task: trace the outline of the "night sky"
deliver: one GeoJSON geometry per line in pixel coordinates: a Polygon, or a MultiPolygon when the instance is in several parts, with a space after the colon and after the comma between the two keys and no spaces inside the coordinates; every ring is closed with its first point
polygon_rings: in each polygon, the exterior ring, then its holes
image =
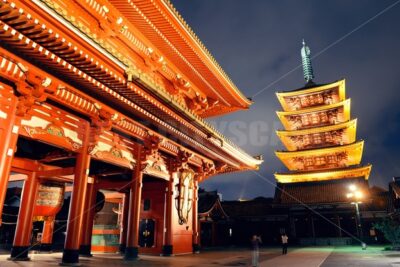
{"type": "Polygon", "coordinates": [[[258,172],[247,172],[217,176],[200,185],[207,190],[217,190],[222,193],[224,200],[243,198],[248,199],[258,196],[272,197],[275,190],[273,173],[286,171],[285,167],[274,155],[274,150],[284,149],[275,134],[275,130],[283,128],[274,111],[281,109],[274,92],[296,89],[304,85],[302,73],[300,51],[303,37],[311,49],[313,65],[316,83],[327,83],[346,78],[346,94],[352,100],[351,113],[353,118],[358,118],[357,138],[365,140],[363,163],[372,163],[373,167],[370,179],[371,186],[376,185],[386,189],[393,176],[400,176],[400,1],[387,1],[383,0],[369,1],[328,1],[310,0],[296,1],[274,0],[172,0],[174,5],[238,87],[246,96],[252,97],[255,102],[248,111],[242,111],[210,120],[219,128],[222,133],[234,141],[252,155],[263,154],[265,161],[258,172]]]}

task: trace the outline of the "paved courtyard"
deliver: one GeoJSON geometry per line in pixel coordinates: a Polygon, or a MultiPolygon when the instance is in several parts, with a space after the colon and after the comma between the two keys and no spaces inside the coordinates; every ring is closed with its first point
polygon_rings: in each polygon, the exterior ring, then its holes
{"type": "MultiPolygon", "coordinates": [[[[262,249],[260,253],[260,267],[287,267],[291,266],[306,267],[341,267],[345,266],[376,267],[400,267],[400,252],[383,251],[383,247],[369,247],[366,251],[362,251],[359,247],[312,247],[310,248],[298,248],[289,250],[288,254],[284,256],[280,255],[280,250],[276,248],[262,249]]],[[[243,249],[230,249],[232,250],[206,251],[200,254],[169,257],[141,256],[139,260],[134,262],[124,262],[119,254],[96,254],[91,258],[81,258],[80,263],[84,266],[105,266],[109,267],[120,266],[135,266],[139,267],[162,266],[193,267],[200,266],[205,267],[228,266],[251,266],[251,255],[250,251],[243,249]]],[[[52,253],[50,254],[30,254],[32,260],[28,262],[13,262],[7,261],[7,255],[0,255],[0,267],[20,267],[57,266],[61,259],[61,253],[52,253]]]]}

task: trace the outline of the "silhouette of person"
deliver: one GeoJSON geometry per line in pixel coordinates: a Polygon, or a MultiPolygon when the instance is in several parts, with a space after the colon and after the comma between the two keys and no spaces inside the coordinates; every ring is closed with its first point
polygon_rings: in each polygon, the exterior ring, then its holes
{"type": "Polygon", "coordinates": [[[254,267],[258,267],[259,265],[259,245],[262,243],[261,238],[260,236],[254,235],[253,236],[251,240],[252,248],[252,266],[254,267]]]}
{"type": "Polygon", "coordinates": [[[288,240],[289,239],[287,235],[285,234],[287,233],[285,233],[281,235],[282,251],[283,256],[284,255],[287,254],[288,240]]]}

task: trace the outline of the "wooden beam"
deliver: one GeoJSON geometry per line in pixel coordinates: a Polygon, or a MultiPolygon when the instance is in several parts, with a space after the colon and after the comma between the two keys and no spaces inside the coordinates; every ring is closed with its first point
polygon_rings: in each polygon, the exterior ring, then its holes
{"type": "Polygon", "coordinates": [[[109,180],[99,180],[96,184],[96,188],[99,190],[103,189],[106,190],[116,190],[120,191],[128,189],[131,187],[132,180],[127,181],[109,180]]]}
{"type": "Polygon", "coordinates": [[[38,177],[42,179],[44,178],[48,178],[64,176],[73,175],[75,172],[75,167],[69,167],[67,168],[58,168],[54,169],[42,170],[37,172],[38,177]]]}
{"type": "Polygon", "coordinates": [[[29,177],[25,174],[15,173],[16,174],[11,174],[9,178],[9,182],[22,181],[26,180],[27,177],[29,177]]]}
{"type": "Polygon", "coordinates": [[[14,157],[12,161],[12,170],[16,172],[23,173],[37,171],[40,165],[37,161],[29,159],[23,158],[14,157]]]}

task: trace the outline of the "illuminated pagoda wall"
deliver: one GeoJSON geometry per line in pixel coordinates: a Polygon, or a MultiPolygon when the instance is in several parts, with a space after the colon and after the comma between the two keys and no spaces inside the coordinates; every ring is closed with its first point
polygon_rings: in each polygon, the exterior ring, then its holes
{"type": "MultiPolygon", "coordinates": [[[[350,112],[351,102],[345,95],[345,79],[330,84],[318,85],[312,82],[313,75],[309,58],[309,48],[304,44],[302,50],[304,73],[307,83],[305,87],[293,91],[276,93],[284,111],[278,111],[277,114],[285,129],[276,132],[285,147],[286,151],[277,151],[276,155],[291,172],[285,173],[275,173],[276,181],[285,188],[285,184],[343,180],[357,180],[364,187],[371,171],[371,165],[360,166],[362,156],[364,141],[356,139],[357,119],[353,119],[350,112]]],[[[340,201],[341,195],[335,200],[340,201]]]]}

